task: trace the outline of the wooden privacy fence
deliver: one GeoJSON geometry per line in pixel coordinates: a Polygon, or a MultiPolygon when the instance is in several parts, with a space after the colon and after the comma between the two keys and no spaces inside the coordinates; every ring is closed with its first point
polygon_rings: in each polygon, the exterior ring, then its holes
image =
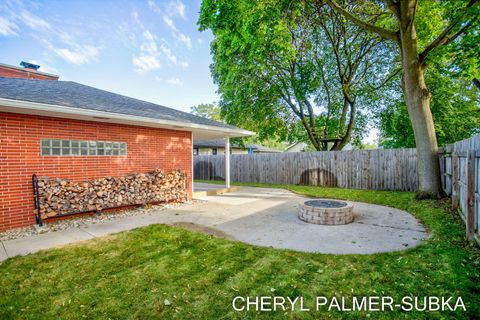
{"type": "Polygon", "coordinates": [[[480,134],[469,139],[463,140],[447,146],[440,152],[440,164],[442,172],[442,186],[444,191],[452,197],[452,205],[453,209],[458,210],[465,223],[467,236],[471,240],[476,239],[480,244],[480,134]]]}
{"type": "MultiPolygon", "coordinates": [[[[328,152],[313,152],[254,154],[231,155],[230,164],[231,180],[237,182],[245,182],[283,184],[297,184],[362,189],[416,191],[418,186],[417,169],[417,158],[415,149],[379,149],[375,150],[357,150],[328,152]]],[[[223,155],[203,155],[194,157],[194,178],[206,180],[223,180],[225,176],[225,160],[223,155]]]]}

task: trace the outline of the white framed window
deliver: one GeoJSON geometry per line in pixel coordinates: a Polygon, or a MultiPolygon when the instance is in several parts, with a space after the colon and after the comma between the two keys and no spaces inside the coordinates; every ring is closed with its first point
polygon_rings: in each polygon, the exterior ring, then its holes
{"type": "Polygon", "coordinates": [[[81,140],[50,139],[41,139],[40,146],[41,150],[40,151],[42,156],[127,156],[127,142],[120,142],[81,140]]]}

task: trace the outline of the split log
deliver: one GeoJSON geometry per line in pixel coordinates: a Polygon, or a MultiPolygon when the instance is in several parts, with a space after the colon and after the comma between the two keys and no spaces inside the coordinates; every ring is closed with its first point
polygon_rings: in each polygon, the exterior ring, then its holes
{"type": "Polygon", "coordinates": [[[186,174],[181,170],[173,170],[165,174],[159,168],[151,172],[130,174],[122,177],[105,177],[88,181],[77,182],[66,179],[39,177],[38,186],[38,191],[41,215],[43,219],[60,215],[99,210],[123,206],[174,201],[181,201],[187,199],[186,174]]]}

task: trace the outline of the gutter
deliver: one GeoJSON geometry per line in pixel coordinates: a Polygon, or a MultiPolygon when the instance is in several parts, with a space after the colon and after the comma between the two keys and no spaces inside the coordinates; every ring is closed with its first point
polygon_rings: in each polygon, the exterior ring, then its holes
{"type": "Polygon", "coordinates": [[[253,132],[239,128],[237,129],[227,128],[193,123],[189,122],[176,121],[144,117],[117,113],[70,107],[58,105],[47,104],[18,100],[4,98],[0,98],[0,112],[1,110],[1,106],[11,107],[26,111],[40,111],[54,113],[58,113],[66,115],[93,117],[90,121],[109,122],[104,120],[114,120],[143,123],[153,125],[161,125],[170,126],[178,129],[179,130],[187,129],[187,131],[202,130],[221,132],[233,136],[250,136],[256,134],[253,132]]]}

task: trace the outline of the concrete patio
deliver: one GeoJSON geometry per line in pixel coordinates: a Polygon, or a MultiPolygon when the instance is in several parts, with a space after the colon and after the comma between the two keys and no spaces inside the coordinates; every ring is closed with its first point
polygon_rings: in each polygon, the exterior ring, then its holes
{"type": "Polygon", "coordinates": [[[198,202],[167,210],[151,210],[144,214],[124,217],[95,224],[1,242],[0,250],[0,260],[19,255],[23,255],[54,247],[154,224],[167,224],[209,233],[255,245],[309,252],[340,254],[367,254],[401,250],[413,247],[421,243],[428,235],[422,225],[409,213],[397,209],[363,203],[353,202],[355,218],[353,223],[346,225],[329,226],[306,223],[298,219],[297,214],[298,206],[307,199],[284,189],[242,187],[236,191],[215,196],[204,197],[198,202]]]}
{"type": "Polygon", "coordinates": [[[221,184],[217,184],[201,183],[195,182],[194,184],[193,193],[193,197],[195,198],[199,198],[207,196],[219,195],[225,193],[230,192],[237,191],[241,188],[237,187],[228,187],[225,185],[221,184]]]}

